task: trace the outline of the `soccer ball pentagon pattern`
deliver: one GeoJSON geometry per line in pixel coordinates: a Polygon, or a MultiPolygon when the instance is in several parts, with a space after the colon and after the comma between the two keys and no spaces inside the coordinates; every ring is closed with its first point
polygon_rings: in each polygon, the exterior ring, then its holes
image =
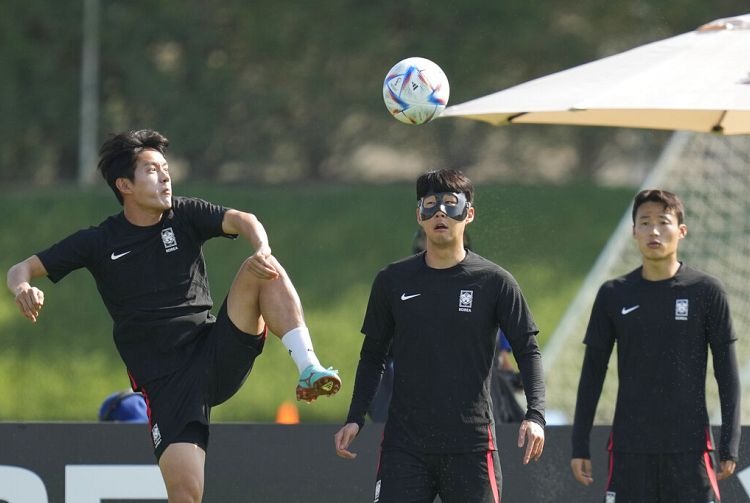
{"type": "Polygon", "coordinates": [[[383,85],[383,97],[386,106],[391,115],[400,121],[409,124],[423,124],[437,117],[446,107],[449,97],[450,89],[448,80],[442,69],[435,63],[427,59],[419,57],[410,57],[399,62],[390,69],[385,78],[383,85]]]}

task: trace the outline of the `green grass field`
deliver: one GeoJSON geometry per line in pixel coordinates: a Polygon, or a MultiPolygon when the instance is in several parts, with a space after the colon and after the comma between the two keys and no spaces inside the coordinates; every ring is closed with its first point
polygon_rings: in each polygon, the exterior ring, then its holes
{"type": "MultiPolygon", "coordinates": [[[[372,278],[381,267],[408,254],[416,226],[412,185],[246,187],[176,186],[177,194],[192,195],[257,214],[268,231],[274,254],[281,260],[298,288],[321,363],[338,367],[344,383],[341,394],[312,405],[299,406],[302,421],[342,421],[348,407],[361,340],[359,332],[372,278]]],[[[55,286],[45,278],[37,284],[45,291],[46,306],[37,324],[32,324],[19,315],[9,293],[0,304],[0,379],[5,385],[0,398],[0,420],[95,420],[99,405],[110,392],[128,387],[127,375],[111,340],[111,322],[87,271],[76,271],[55,286]]],[[[632,197],[632,189],[612,189],[586,185],[533,187],[477,186],[477,218],[469,230],[475,250],[511,271],[522,286],[541,331],[541,342],[549,335],[632,197]]],[[[108,188],[82,192],[72,188],[8,191],[0,201],[3,231],[0,235],[0,266],[4,272],[16,262],[80,228],[96,224],[120,208],[108,188]]],[[[242,390],[230,401],[214,410],[213,419],[220,421],[271,421],[280,402],[294,399],[296,368],[279,341],[271,339],[242,390]]],[[[204,247],[215,305],[220,304],[238,267],[249,252],[244,242],[215,238],[204,247]]]]}

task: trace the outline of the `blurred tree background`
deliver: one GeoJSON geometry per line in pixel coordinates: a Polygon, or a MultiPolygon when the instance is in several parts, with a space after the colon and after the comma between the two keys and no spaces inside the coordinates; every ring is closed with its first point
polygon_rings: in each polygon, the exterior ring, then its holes
{"type": "MultiPolygon", "coordinates": [[[[637,184],[668,136],[666,132],[539,126],[499,128],[464,120],[439,120],[424,126],[406,126],[389,117],[382,102],[381,85],[386,72],[398,59],[418,55],[437,61],[451,80],[451,104],[463,102],[522,82],[662,38],[685,32],[714,19],[743,13],[747,3],[739,0],[641,0],[622,2],[587,0],[472,0],[410,0],[297,2],[222,0],[100,0],[100,71],[97,145],[111,132],[145,127],[161,130],[172,140],[171,161],[183,175],[195,180],[259,183],[407,180],[428,167],[462,168],[477,181],[562,182],[578,177],[624,184],[637,184]]],[[[3,0],[0,29],[0,184],[50,184],[76,180],[78,149],[83,1],[3,0]]]]}

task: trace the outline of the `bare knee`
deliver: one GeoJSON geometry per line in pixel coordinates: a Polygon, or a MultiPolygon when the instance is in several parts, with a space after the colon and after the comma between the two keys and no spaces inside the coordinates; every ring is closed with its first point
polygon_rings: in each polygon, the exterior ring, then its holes
{"type": "Polygon", "coordinates": [[[281,266],[272,256],[269,261],[276,275],[272,276],[263,276],[269,271],[258,272],[258,265],[253,263],[253,257],[248,257],[242,264],[235,277],[232,285],[232,289],[245,292],[244,295],[257,296],[261,290],[268,288],[277,288],[289,281],[286,271],[281,266]]]}

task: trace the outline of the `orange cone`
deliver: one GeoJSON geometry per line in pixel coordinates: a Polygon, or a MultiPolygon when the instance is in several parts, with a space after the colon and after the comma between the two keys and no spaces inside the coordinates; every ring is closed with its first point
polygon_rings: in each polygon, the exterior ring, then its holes
{"type": "Polygon", "coordinates": [[[277,410],[276,417],[276,424],[299,424],[299,414],[298,410],[296,406],[293,402],[287,401],[282,402],[277,410]]]}

